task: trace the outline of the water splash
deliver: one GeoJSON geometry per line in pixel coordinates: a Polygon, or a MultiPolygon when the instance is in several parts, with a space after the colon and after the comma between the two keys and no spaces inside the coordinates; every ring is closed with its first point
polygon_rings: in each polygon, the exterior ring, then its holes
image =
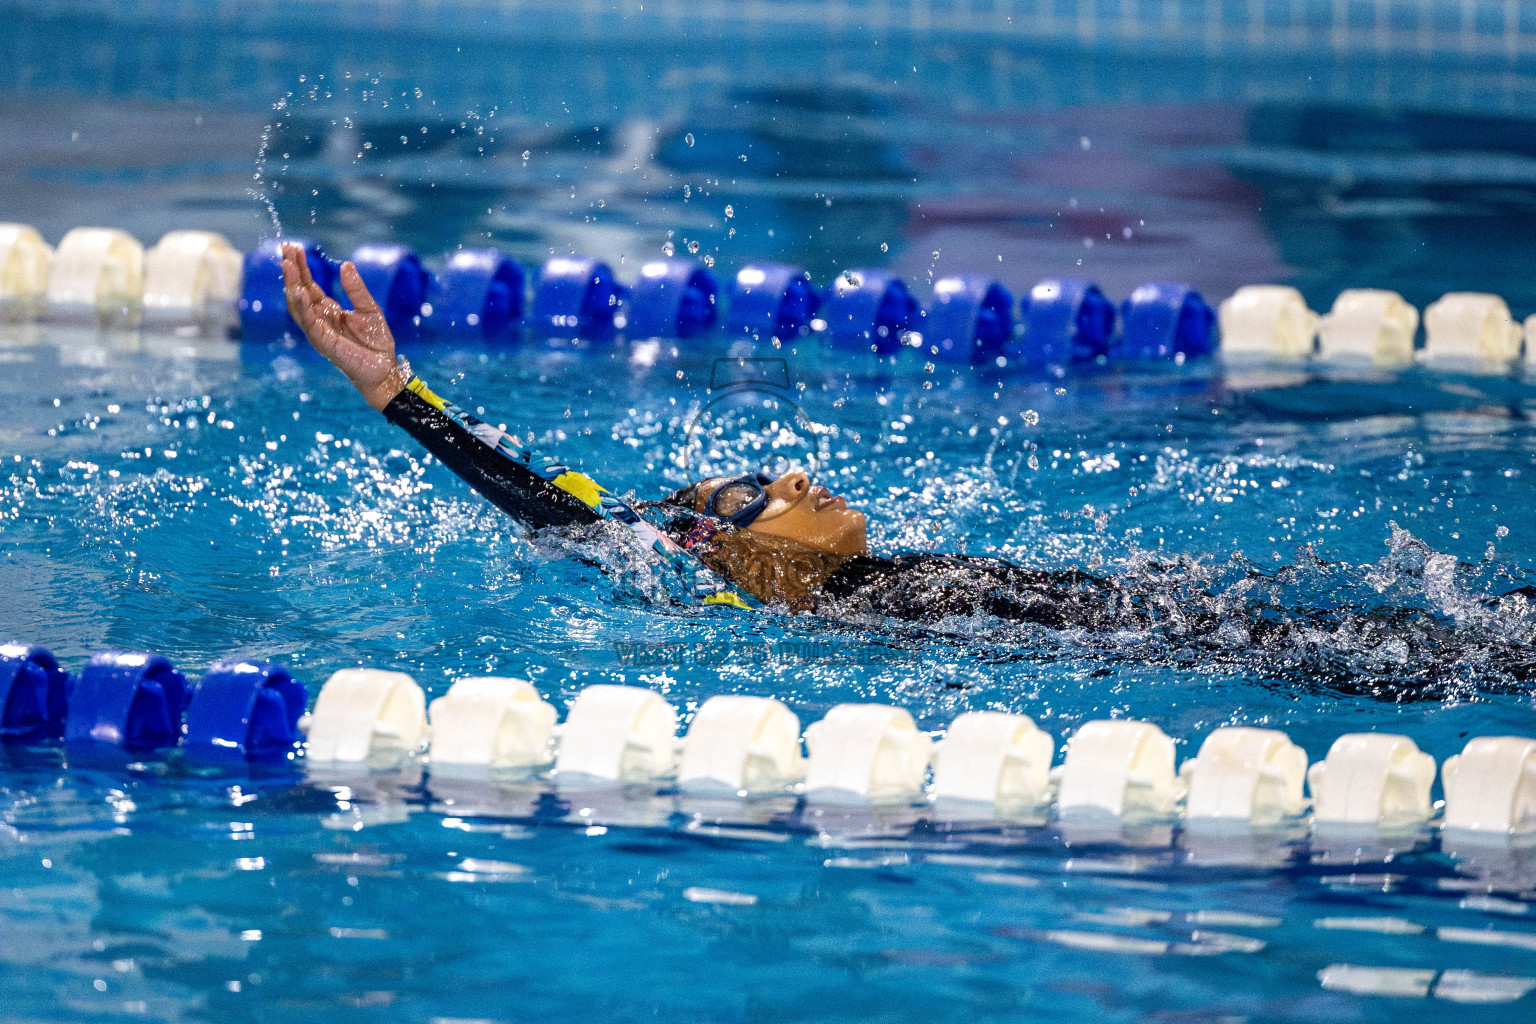
{"type": "MultiPolygon", "coordinates": [[[[1239,555],[1223,561],[1132,549],[1101,574],[1066,571],[1035,588],[1051,600],[1050,615],[1068,620],[1057,624],[1011,621],[978,614],[927,616],[923,626],[990,661],[1070,659],[1093,663],[1162,664],[1193,673],[1239,675],[1258,682],[1395,701],[1470,699],[1483,694],[1529,694],[1536,679],[1536,591],[1521,573],[1462,564],[1394,525],[1387,556],[1367,566],[1325,561],[1304,546],[1293,564],[1267,571],[1239,555]]],[[[943,609],[949,602],[953,581],[941,581],[907,595],[914,608],[943,609]]],[[[870,616],[854,616],[872,627],[908,633],[910,626],[870,616]]]]}
{"type": "Polygon", "coordinates": [[[272,187],[267,178],[267,170],[269,150],[276,129],[288,109],[293,93],[289,94],[272,105],[276,115],[275,120],[264,127],[258,148],[253,176],[256,185],[246,190],[248,195],[264,205],[273,229],[274,237],[281,239],[283,235],[281,221],[276,204],[271,194],[272,187]]]}

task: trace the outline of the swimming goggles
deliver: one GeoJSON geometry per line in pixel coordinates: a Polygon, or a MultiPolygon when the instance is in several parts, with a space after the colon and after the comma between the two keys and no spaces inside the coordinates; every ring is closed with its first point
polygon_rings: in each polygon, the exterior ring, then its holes
{"type": "Polygon", "coordinates": [[[757,472],[726,481],[715,488],[706,502],[703,510],[704,514],[726,521],[738,528],[747,528],[766,508],[770,500],[764,488],[779,478],[761,472],[757,472]],[[726,514],[719,511],[718,506],[723,496],[744,501],[734,513],[726,514]]]}

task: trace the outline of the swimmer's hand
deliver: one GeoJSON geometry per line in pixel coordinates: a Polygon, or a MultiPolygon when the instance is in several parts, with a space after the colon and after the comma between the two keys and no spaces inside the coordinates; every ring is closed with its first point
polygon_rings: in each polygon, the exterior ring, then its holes
{"type": "Polygon", "coordinates": [[[314,282],[301,248],[284,244],[282,265],[288,309],[314,348],[341,370],[374,409],[382,411],[405,387],[410,378],[409,368],[396,364],[395,341],[380,308],[371,295],[352,261],[341,264],[340,279],[354,309],[346,311],[314,282]]]}

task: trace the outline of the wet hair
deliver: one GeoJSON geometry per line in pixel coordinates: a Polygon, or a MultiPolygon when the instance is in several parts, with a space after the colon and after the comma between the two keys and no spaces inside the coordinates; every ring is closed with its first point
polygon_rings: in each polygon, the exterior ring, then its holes
{"type": "Polygon", "coordinates": [[[722,531],[734,531],[735,527],[727,522],[708,515],[699,510],[700,501],[699,492],[704,481],[696,481],[653,503],[645,503],[663,518],[657,525],[674,540],[686,548],[690,548],[709,540],[722,531]]]}
{"type": "Polygon", "coordinates": [[[662,501],[663,504],[677,505],[684,507],[693,512],[699,512],[699,490],[704,481],[700,480],[692,483],[674,492],[662,501]]]}
{"type": "Polygon", "coordinates": [[[708,542],[694,549],[704,563],[765,604],[781,603],[792,610],[807,610],[813,606],[815,590],[846,558],[816,551],[785,538],[756,534],[743,530],[726,529],[712,536],[708,542]]]}

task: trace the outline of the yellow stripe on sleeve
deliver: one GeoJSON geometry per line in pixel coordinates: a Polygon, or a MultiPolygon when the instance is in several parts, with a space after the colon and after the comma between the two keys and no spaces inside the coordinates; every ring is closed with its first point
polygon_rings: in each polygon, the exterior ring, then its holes
{"type": "Polygon", "coordinates": [[[567,470],[552,481],[554,485],[574,496],[590,507],[597,508],[604,489],[588,476],[573,470],[567,470]]]}
{"type": "Polygon", "coordinates": [[[446,403],[439,397],[418,377],[413,376],[406,386],[407,389],[421,398],[434,408],[441,412],[446,411],[446,403]]]}

